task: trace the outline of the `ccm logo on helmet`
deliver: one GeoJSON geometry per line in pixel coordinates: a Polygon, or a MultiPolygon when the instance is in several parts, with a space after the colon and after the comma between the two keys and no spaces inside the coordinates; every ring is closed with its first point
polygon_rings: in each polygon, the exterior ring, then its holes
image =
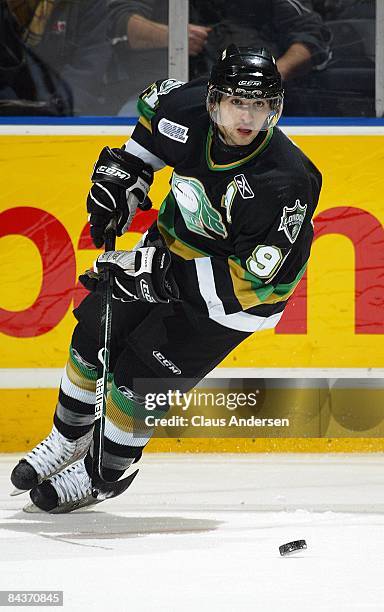
{"type": "Polygon", "coordinates": [[[105,166],[100,166],[96,169],[96,173],[100,173],[126,180],[130,178],[130,174],[116,168],[105,166]]]}
{"type": "Polygon", "coordinates": [[[239,81],[239,85],[248,86],[260,86],[261,84],[261,82],[259,81],[255,81],[251,80],[247,81],[245,80],[241,80],[243,81],[239,81]]]}

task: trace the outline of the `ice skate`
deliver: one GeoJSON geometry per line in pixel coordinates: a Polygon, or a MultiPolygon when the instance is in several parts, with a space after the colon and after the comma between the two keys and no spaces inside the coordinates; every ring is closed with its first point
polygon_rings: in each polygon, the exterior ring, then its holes
{"type": "Polygon", "coordinates": [[[84,463],[84,458],[66,468],[59,473],[45,480],[39,485],[30,491],[30,496],[32,503],[28,504],[24,509],[25,512],[33,513],[38,512],[45,512],[54,514],[67,513],[82,507],[99,503],[100,500],[95,499],[92,495],[92,484],[84,463]]]}
{"type": "Polygon", "coordinates": [[[11,481],[15,488],[11,495],[18,495],[36,487],[46,479],[54,475],[81,458],[84,457],[89,447],[92,437],[92,430],[77,440],[70,440],[65,437],[53,426],[51,433],[40,443],[22,459],[18,463],[13,470],[11,476],[11,481]]]}

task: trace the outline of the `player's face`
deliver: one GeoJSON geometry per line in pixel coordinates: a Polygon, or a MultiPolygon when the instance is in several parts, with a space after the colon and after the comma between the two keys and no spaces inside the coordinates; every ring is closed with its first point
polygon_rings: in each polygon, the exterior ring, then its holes
{"type": "Polygon", "coordinates": [[[218,124],[219,129],[226,143],[231,146],[249,145],[257,135],[265,122],[271,110],[270,101],[263,99],[249,99],[230,96],[224,96],[220,102],[218,124]]]}

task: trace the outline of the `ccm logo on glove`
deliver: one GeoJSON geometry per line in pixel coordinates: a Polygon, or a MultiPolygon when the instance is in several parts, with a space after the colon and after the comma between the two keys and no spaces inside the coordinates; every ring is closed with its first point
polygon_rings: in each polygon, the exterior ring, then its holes
{"type": "Polygon", "coordinates": [[[96,247],[100,248],[103,244],[106,227],[112,218],[116,218],[116,232],[119,237],[128,230],[138,207],[147,210],[152,206],[147,195],[153,180],[153,168],[137,157],[127,152],[123,149],[105,147],[102,151],[98,160],[95,165],[91,179],[93,183],[87,198],[87,209],[89,216],[91,236],[96,247]]]}
{"type": "Polygon", "coordinates": [[[130,174],[119,169],[105,166],[99,166],[94,172],[104,174],[125,180],[129,179],[131,175],[130,174]]]}
{"type": "Polygon", "coordinates": [[[152,295],[151,294],[150,288],[147,283],[143,278],[140,282],[140,286],[142,295],[145,301],[156,303],[156,301],[152,295]]]}

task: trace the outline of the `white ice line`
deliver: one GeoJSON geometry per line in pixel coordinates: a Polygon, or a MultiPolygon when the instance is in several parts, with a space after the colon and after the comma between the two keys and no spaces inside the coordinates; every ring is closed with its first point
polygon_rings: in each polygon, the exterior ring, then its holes
{"type": "MultiPolygon", "coordinates": [[[[291,379],[296,378],[315,379],[336,379],[340,378],[347,379],[384,379],[384,368],[378,368],[265,368],[217,368],[207,376],[211,378],[284,378],[291,379]]],[[[44,389],[57,388],[60,383],[63,368],[2,368],[0,372],[0,389],[31,389],[40,388],[44,389]]]]}

